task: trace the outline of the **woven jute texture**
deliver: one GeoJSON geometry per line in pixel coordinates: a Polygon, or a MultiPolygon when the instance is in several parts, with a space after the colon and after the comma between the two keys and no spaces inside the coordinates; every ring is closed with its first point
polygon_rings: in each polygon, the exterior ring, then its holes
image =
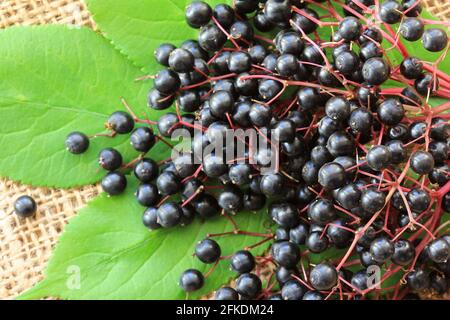
{"type": "MultiPolygon", "coordinates": [[[[100,192],[99,186],[87,186],[80,189],[65,190],[29,187],[4,179],[0,179],[0,299],[12,299],[42,279],[44,270],[53,248],[69,218],[100,192]],[[32,196],[38,203],[38,214],[32,219],[18,219],[13,212],[13,204],[16,198],[24,194],[32,196]]],[[[84,25],[95,29],[95,23],[82,0],[0,0],[0,28],[17,25],[47,24],[51,23],[84,25]]],[[[450,19],[450,9],[447,0],[424,0],[424,3],[432,13],[442,19],[450,19]]]]}

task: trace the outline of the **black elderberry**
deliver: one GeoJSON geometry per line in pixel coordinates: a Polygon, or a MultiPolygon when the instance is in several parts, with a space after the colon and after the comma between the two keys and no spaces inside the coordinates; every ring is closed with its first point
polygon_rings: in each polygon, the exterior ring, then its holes
{"type": "Polygon", "coordinates": [[[245,21],[237,21],[233,23],[233,24],[230,28],[230,36],[234,39],[239,40],[243,40],[244,44],[246,41],[247,43],[253,40],[254,35],[254,31],[252,27],[249,22],[245,21]]]}
{"type": "Polygon", "coordinates": [[[392,256],[392,260],[395,264],[403,266],[407,265],[412,262],[415,256],[415,249],[411,242],[407,240],[403,239],[398,239],[394,244],[394,252],[392,256]]]}
{"type": "Polygon", "coordinates": [[[253,20],[253,24],[255,28],[259,31],[264,32],[268,32],[274,29],[276,27],[275,26],[272,22],[267,19],[266,15],[263,12],[259,12],[254,16],[253,20]]]}
{"type": "Polygon", "coordinates": [[[336,96],[338,97],[336,97],[330,98],[327,102],[325,106],[325,111],[328,117],[329,117],[334,120],[341,122],[347,120],[350,115],[350,106],[349,102],[345,98],[336,96]]]}
{"type": "Polygon", "coordinates": [[[444,186],[450,179],[450,174],[449,176],[450,170],[450,166],[446,164],[439,166],[435,166],[433,170],[429,173],[428,177],[431,183],[436,184],[440,186],[444,186]]]}
{"type": "Polygon", "coordinates": [[[310,251],[314,253],[320,253],[324,251],[328,248],[329,244],[329,240],[327,235],[323,235],[323,231],[313,231],[315,232],[311,232],[306,240],[306,246],[309,250],[310,251]]]}
{"type": "Polygon", "coordinates": [[[401,23],[400,28],[400,33],[404,39],[408,40],[409,41],[415,41],[419,40],[424,32],[424,26],[423,22],[416,18],[407,18],[401,23]]]}
{"type": "Polygon", "coordinates": [[[332,202],[326,199],[319,198],[310,204],[308,208],[308,216],[311,221],[316,224],[323,226],[329,223],[335,219],[337,213],[332,202]]]}
{"type": "Polygon", "coordinates": [[[393,98],[389,98],[384,101],[380,103],[377,109],[377,113],[379,120],[383,123],[387,125],[395,125],[399,123],[403,119],[405,112],[402,104],[397,100],[393,98]]]}
{"type": "Polygon", "coordinates": [[[402,13],[403,9],[401,4],[394,0],[387,0],[389,1],[384,1],[380,6],[379,12],[380,18],[383,22],[390,24],[394,24],[399,22],[400,21],[402,17],[402,13]]]}
{"type": "Polygon", "coordinates": [[[265,4],[264,10],[264,14],[265,14],[268,20],[274,23],[283,23],[290,20],[291,14],[291,5],[289,0],[267,0],[265,4]]]}
{"type": "Polygon", "coordinates": [[[251,272],[255,266],[255,259],[253,255],[248,251],[246,250],[240,250],[233,254],[233,255],[230,260],[231,269],[240,274],[247,273],[251,272]]]}
{"type": "Polygon", "coordinates": [[[136,151],[143,152],[148,152],[153,146],[156,142],[156,138],[153,132],[150,128],[146,127],[139,127],[133,131],[130,137],[130,140],[131,144],[136,151]]]}
{"type": "Polygon", "coordinates": [[[177,48],[173,45],[168,43],[163,43],[155,50],[154,55],[158,63],[160,64],[168,67],[169,65],[168,60],[169,62],[169,56],[172,51],[176,49],[177,48]]]}
{"type": "Polygon", "coordinates": [[[372,147],[368,152],[366,157],[367,163],[372,170],[379,171],[383,169],[384,169],[390,165],[392,160],[392,154],[390,150],[387,146],[382,145],[379,145],[372,147]]]}
{"type": "Polygon", "coordinates": [[[348,120],[348,123],[350,127],[354,133],[365,133],[369,131],[372,125],[373,117],[370,111],[363,107],[361,107],[352,111],[348,120]]]}
{"type": "Polygon", "coordinates": [[[157,177],[159,171],[157,163],[151,159],[147,158],[144,158],[136,164],[134,169],[134,173],[137,179],[144,183],[147,183],[151,181],[157,177]]]}
{"type": "Polygon", "coordinates": [[[107,193],[108,195],[112,196],[120,194],[124,191],[127,185],[127,180],[125,176],[121,173],[119,172],[110,172],[102,179],[101,184],[103,191],[107,193]]]}
{"type": "Polygon", "coordinates": [[[421,3],[416,0],[404,0],[402,3],[404,11],[404,14],[408,17],[416,17],[421,13],[422,9],[421,3]]]}
{"type": "Polygon", "coordinates": [[[250,71],[252,63],[252,59],[248,52],[242,51],[234,51],[236,52],[232,52],[228,60],[228,69],[233,73],[241,73],[250,71]]]}
{"type": "Polygon", "coordinates": [[[415,88],[418,93],[424,96],[426,96],[432,93],[439,87],[439,83],[438,79],[434,79],[433,75],[430,73],[424,73],[421,75],[415,80],[414,85],[415,88]]]}
{"type": "Polygon", "coordinates": [[[427,248],[428,254],[428,255],[433,262],[438,263],[443,263],[447,261],[449,259],[450,255],[450,244],[443,238],[437,238],[430,243],[427,248]]]}
{"type": "Polygon", "coordinates": [[[148,106],[156,110],[163,110],[169,108],[172,104],[174,100],[174,95],[166,95],[160,92],[156,89],[155,88],[151,90],[150,90],[148,94],[147,101],[148,99],[148,106]]]}
{"type": "Polygon", "coordinates": [[[210,6],[206,3],[202,1],[193,1],[186,9],[185,15],[187,23],[194,28],[199,28],[205,25],[210,21],[212,14],[212,10],[210,6]]]}
{"type": "Polygon", "coordinates": [[[157,208],[153,207],[148,207],[144,212],[142,217],[142,221],[145,226],[151,230],[155,230],[161,228],[161,226],[157,221],[158,217],[157,216],[157,208]]]}
{"type": "Polygon", "coordinates": [[[108,119],[107,122],[106,127],[109,128],[115,132],[119,134],[123,134],[130,133],[133,129],[135,124],[134,120],[131,116],[131,115],[126,112],[121,111],[117,111],[113,113],[112,113],[108,119]]]}
{"type": "Polygon", "coordinates": [[[373,42],[371,40],[376,41],[374,42],[381,43],[383,39],[383,37],[381,31],[377,28],[372,26],[365,29],[362,34],[359,38],[359,43],[362,44],[369,42],[373,42]]]}
{"type": "Polygon", "coordinates": [[[136,198],[139,203],[144,206],[149,207],[155,205],[159,199],[158,189],[152,184],[141,184],[138,188],[136,192],[136,198]]]}
{"type": "MultiPolygon", "coordinates": [[[[220,50],[227,40],[226,35],[215,25],[208,25],[201,28],[198,38],[198,42],[201,48],[209,52],[216,52],[220,50]]],[[[193,62],[192,65],[193,67],[193,62]]]]}
{"type": "Polygon", "coordinates": [[[263,80],[259,82],[258,90],[259,94],[264,101],[268,101],[274,98],[279,94],[283,87],[282,86],[279,81],[277,81],[270,79],[263,79],[263,80]]]}
{"type": "Polygon", "coordinates": [[[406,160],[407,154],[406,150],[403,144],[400,140],[391,140],[386,143],[386,147],[388,148],[391,153],[392,156],[391,161],[392,164],[398,164],[406,160]]]}
{"type": "Polygon", "coordinates": [[[305,288],[298,281],[294,279],[292,279],[283,284],[281,291],[281,295],[283,300],[301,300],[305,292],[305,288]]]}
{"type": "Polygon", "coordinates": [[[89,138],[84,134],[80,132],[71,132],[67,137],[65,143],[66,148],[70,153],[75,154],[79,154],[83,153],[88,149],[90,142],[89,143],[89,138]]]}
{"type": "Polygon", "coordinates": [[[437,52],[441,51],[445,48],[447,47],[448,41],[448,37],[445,31],[441,29],[437,28],[431,28],[426,30],[425,30],[422,37],[422,42],[425,49],[432,52],[437,52]]]}
{"type": "Polygon", "coordinates": [[[320,263],[314,267],[311,271],[309,278],[310,278],[310,282],[313,288],[320,291],[330,290],[332,288],[337,284],[338,274],[336,268],[332,265],[328,263],[320,263]]]}
{"type": "Polygon", "coordinates": [[[181,276],[179,282],[180,287],[186,292],[192,292],[198,290],[202,287],[203,287],[204,282],[204,278],[201,272],[195,269],[189,269],[185,271],[184,271],[181,276]]]}
{"type": "Polygon", "coordinates": [[[372,257],[376,262],[383,263],[390,259],[394,253],[394,246],[392,242],[388,239],[384,237],[380,237],[373,240],[370,246],[370,252],[372,256],[372,257]]]}
{"type": "Polygon", "coordinates": [[[233,8],[226,4],[219,4],[214,7],[213,14],[214,17],[223,28],[227,29],[232,25],[235,20],[235,14],[233,8]]]}
{"type": "Polygon", "coordinates": [[[353,232],[350,231],[351,227],[349,227],[344,219],[337,219],[332,222],[327,229],[327,234],[329,238],[335,247],[339,249],[342,249],[347,247],[351,241],[353,237],[353,232]]]}
{"type": "Polygon", "coordinates": [[[194,198],[191,203],[199,217],[203,218],[204,219],[210,218],[219,214],[220,212],[220,208],[215,197],[209,194],[205,193],[204,193],[194,198]]]}
{"type": "Polygon", "coordinates": [[[239,295],[236,290],[230,287],[223,287],[219,289],[218,289],[215,294],[214,297],[215,300],[239,300],[239,295]]]}
{"type": "Polygon", "coordinates": [[[271,254],[273,258],[279,265],[288,269],[294,268],[300,260],[300,251],[299,247],[295,244],[287,241],[281,241],[274,244],[271,249],[271,254]]]}
{"type": "Polygon", "coordinates": [[[318,173],[318,181],[320,185],[327,189],[336,189],[342,187],[345,183],[346,179],[346,175],[345,170],[340,164],[334,162],[330,162],[323,165],[320,169],[318,173]]]}
{"type": "Polygon", "coordinates": [[[379,57],[371,58],[364,62],[362,69],[362,75],[364,79],[368,84],[373,85],[377,85],[381,84],[386,81],[389,77],[390,73],[390,68],[387,62],[383,59],[379,57]]]}
{"type": "Polygon", "coordinates": [[[430,173],[434,167],[435,163],[433,156],[429,152],[425,151],[416,151],[411,155],[410,160],[410,165],[412,170],[420,175],[424,175],[430,173]]]}
{"type": "Polygon", "coordinates": [[[32,197],[26,195],[22,196],[21,196],[15,200],[14,205],[14,210],[17,215],[18,216],[22,218],[26,218],[34,216],[36,212],[37,208],[36,202],[35,201],[32,197]]]}
{"type": "MultiPolygon", "coordinates": [[[[180,79],[177,73],[171,70],[167,69],[164,69],[157,73],[155,77],[154,82],[154,87],[159,91],[165,94],[171,94],[175,92],[179,89],[180,85],[181,84],[180,79]]],[[[131,130],[127,131],[130,132],[131,130]]]]}
{"type": "Polygon", "coordinates": [[[122,156],[120,152],[113,148],[106,148],[100,151],[100,152],[98,161],[101,167],[109,171],[113,171],[120,168],[122,164],[122,156]]]}
{"type": "Polygon", "coordinates": [[[421,290],[428,289],[430,285],[430,276],[429,272],[419,268],[419,269],[414,270],[407,274],[406,279],[408,285],[411,289],[416,290],[421,290]]]}
{"type": "Polygon", "coordinates": [[[356,96],[358,100],[362,105],[370,108],[375,105],[379,97],[379,91],[380,90],[375,87],[368,87],[367,84],[363,83],[363,86],[358,87],[356,91],[356,96]]]}
{"type": "Polygon", "coordinates": [[[307,300],[314,301],[323,300],[324,298],[324,297],[320,292],[316,291],[307,291],[303,296],[302,300],[307,300]]]}
{"type": "Polygon", "coordinates": [[[216,92],[211,95],[209,103],[210,107],[211,114],[216,117],[219,118],[224,118],[226,119],[225,115],[228,114],[226,113],[231,114],[234,106],[234,100],[233,96],[229,92],[221,90],[216,92]]]}
{"type": "Polygon", "coordinates": [[[339,189],[336,197],[338,201],[342,206],[343,207],[348,210],[351,210],[358,207],[361,196],[361,192],[357,186],[357,185],[353,184],[348,184],[339,189]]]}
{"type": "Polygon", "coordinates": [[[328,139],[327,143],[327,147],[329,151],[334,157],[350,155],[353,155],[355,151],[355,145],[354,140],[349,134],[344,131],[337,131],[331,135],[328,139]]]}
{"type": "Polygon", "coordinates": [[[423,63],[417,58],[413,57],[409,57],[404,59],[400,65],[400,73],[408,79],[416,79],[420,77],[422,73],[423,69],[423,63]]]}
{"type": "Polygon", "coordinates": [[[384,56],[378,44],[375,43],[371,41],[369,41],[361,45],[360,50],[360,56],[363,61],[376,57],[380,57],[384,56]]]}
{"type": "Polygon", "coordinates": [[[357,18],[353,17],[346,17],[339,23],[338,30],[339,33],[342,38],[348,41],[353,41],[357,39],[360,35],[362,27],[360,22],[357,18]]]}
{"type": "Polygon", "coordinates": [[[260,188],[262,193],[268,197],[272,197],[283,194],[282,193],[285,185],[285,179],[282,175],[278,174],[267,174],[262,177],[260,184],[260,188]]]}
{"type": "Polygon", "coordinates": [[[269,215],[280,227],[287,228],[292,228],[298,225],[299,221],[299,216],[296,208],[293,204],[289,203],[275,203],[270,206],[268,211],[269,215]]]}
{"type": "Polygon", "coordinates": [[[240,275],[236,281],[236,291],[245,299],[252,299],[257,297],[260,293],[262,289],[262,285],[261,281],[259,277],[252,273],[245,273],[241,275],[240,275]]]}
{"type": "Polygon", "coordinates": [[[218,197],[218,203],[221,208],[226,211],[231,212],[237,212],[241,210],[243,206],[243,194],[241,190],[237,187],[233,186],[228,186],[223,190],[222,190],[218,197]]]}
{"type": "Polygon", "coordinates": [[[383,208],[385,204],[386,199],[386,195],[382,192],[371,188],[363,191],[361,197],[361,207],[366,211],[373,214],[377,212],[383,208]]]}

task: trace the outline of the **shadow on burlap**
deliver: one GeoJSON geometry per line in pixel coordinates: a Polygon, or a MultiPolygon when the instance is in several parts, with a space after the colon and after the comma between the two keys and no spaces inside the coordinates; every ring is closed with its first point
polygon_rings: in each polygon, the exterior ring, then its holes
{"type": "MultiPolygon", "coordinates": [[[[42,279],[44,270],[53,248],[57,241],[68,219],[101,191],[99,186],[87,186],[80,189],[73,189],[65,190],[29,187],[4,179],[0,179],[0,250],[1,254],[0,265],[0,299],[11,299],[29,288],[42,279]],[[13,203],[17,197],[24,194],[31,195],[38,203],[38,214],[32,219],[19,220],[13,213],[13,203]]],[[[0,0],[0,28],[16,25],[28,25],[53,23],[64,24],[84,25],[95,29],[95,24],[82,0],[0,0]]],[[[445,5],[447,0],[423,0],[425,4],[433,14],[442,19],[450,19],[450,6],[445,5]]]]}

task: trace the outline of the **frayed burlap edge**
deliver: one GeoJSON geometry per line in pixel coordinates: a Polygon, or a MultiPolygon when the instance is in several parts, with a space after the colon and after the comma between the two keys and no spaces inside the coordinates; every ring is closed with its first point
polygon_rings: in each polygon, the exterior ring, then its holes
{"type": "MultiPolygon", "coordinates": [[[[87,186],[82,188],[65,190],[25,186],[5,179],[0,179],[0,299],[12,299],[42,279],[44,270],[53,248],[57,241],[67,221],[81,208],[101,191],[98,186],[87,186]],[[19,219],[13,213],[13,203],[18,196],[27,194],[37,200],[38,208],[37,215],[31,219],[19,219]]],[[[0,28],[16,25],[30,25],[56,23],[88,26],[95,29],[95,23],[82,0],[1,0],[0,5],[0,28]]],[[[446,5],[447,0],[422,0],[429,11],[441,19],[448,19],[450,15],[450,7],[446,5]]],[[[427,298],[433,298],[435,295],[429,294],[427,298]]]]}

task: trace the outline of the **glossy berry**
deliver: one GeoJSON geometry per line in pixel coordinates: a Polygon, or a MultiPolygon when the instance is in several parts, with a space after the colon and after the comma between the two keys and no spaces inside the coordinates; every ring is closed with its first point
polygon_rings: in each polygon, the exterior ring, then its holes
{"type": "Polygon", "coordinates": [[[236,51],[232,52],[228,60],[228,69],[233,73],[241,73],[250,71],[252,63],[252,59],[251,57],[247,52],[243,51],[236,51]]]}
{"type": "Polygon", "coordinates": [[[120,194],[124,191],[127,185],[127,180],[125,176],[121,173],[119,172],[110,172],[102,179],[101,184],[103,191],[107,193],[108,195],[112,196],[120,194]]]}
{"type": "Polygon", "coordinates": [[[109,171],[113,171],[120,168],[122,164],[122,156],[119,151],[113,148],[106,148],[102,150],[101,150],[98,161],[101,167],[109,171]]]}
{"type": "Polygon", "coordinates": [[[415,270],[414,270],[407,274],[406,279],[409,287],[414,290],[421,290],[428,289],[430,285],[430,277],[429,272],[419,268],[415,270]]]}
{"type": "Polygon", "coordinates": [[[368,84],[373,85],[377,85],[381,84],[386,81],[389,77],[390,73],[390,67],[384,59],[377,57],[373,57],[375,58],[371,58],[364,62],[362,69],[362,75],[364,79],[368,84]]]}
{"type": "Polygon", "coordinates": [[[435,161],[435,163],[440,164],[445,162],[448,158],[449,147],[448,146],[445,142],[439,141],[432,141],[429,143],[429,147],[428,149],[429,151],[432,155],[435,161]]]}
{"type": "Polygon", "coordinates": [[[221,253],[221,251],[220,247],[217,242],[211,239],[204,239],[197,244],[195,250],[195,254],[198,259],[204,263],[209,264],[216,262],[220,257],[221,253]]]}
{"type": "Polygon", "coordinates": [[[402,104],[397,100],[393,98],[388,98],[379,105],[377,109],[377,113],[379,120],[383,123],[387,125],[395,125],[399,123],[403,119],[405,112],[402,104]]]}
{"type": "Polygon", "coordinates": [[[233,186],[226,186],[221,192],[218,197],[218,203],[221,208],[227,212],[237,212],[241,210],[243,206],[243,194],[241,190],[237,187],[233,186]]]}
{"type": "Polygon", "coordinates": [[[373,147],[368,151],[366,158],[367,162],[367,163],[371,169],[375,170],[376,171],[381,171],[381,170],[386,168],[391,164],[392,160],[392,154],[390,150],[387,146],[382,145],[378,145],[373,147]]]}
{"type": "Polygon", "coordinates": [[[323,300],[324,298],[324,297],[320,292],[316,291],[307,291],[303,296],[302,300],[307,300],[312,301],[323,300]]]}
{"type": "Polygon", "coordinates": [[[408,40],[409,41],[415,41],[419,40],[424,32],[424,26],[423,22],[416,18],[408,18],[404,20],[400,26],[400,33],[404,39],[408,40]]]}
{"type": "Polygon", "coordinates": [[[406,197],[410,208],[413,212],[420,213],[426,210],[429,206],[431,202],[431,198],[427,191],[423,189],[413,188],[408,193],[406,197]]]}
{"type": "Polygon", "coordinates": [[[410,165],[412,170],[418,174],[421,175],[429,174],[433,169],[435,164],[433,156],[429,152],[425,151],[416,151],[411,155],[410,160],[410,165]]]}
{"type": "Polygon", "coordinates": [[[66,148],[70,153],[75,154],[79,154],[83,153],[88,149],[90,142],[89,143],[89,138],[84,134],[80,132],[71,132],[67,137],[65,143],[66,148]]]}
{"type": "Polygon", "coordinates": [[[330,153],[335,157],[350,155],[353,155],[355,151],[355,146],[354,139],[347,133],[343,131],[337,131],[330,136],[327,141],[327,147],[330,153]]]}
{"type": "Polygon", "coordinates": [[[179,224],[182,218],[183,213],[182,212],[181,207],[177,204],[173,202],[164,202],[157,210],[157,221],[162,227],[166,228],[173,227],[179,224]]]}
{"type": "Polygon", "coordinates": [[[253,24],[256,30],[263,32],[267,32],[273,30],[275,26],[275,24],[268,20],[266,16],[263,12],[259,12],[254,16],[253,20],[253,24]]]}
{"type": "Polygon", "coordinates": [[[155,50],[154,55],[156,59],[156,61],[160,64],[168,67],[169,65],[169,56],[172,51],[176,49],[177,48],[173,45],[168,43],[163,43],[155,50]]]}
{"type": "Polygon", "coordinates": [[[166,172],[163,172],[157,177],[156,184],[159,191],[162,195],[170,195],[174,194],[179,191],[181,187],[180,179],[175,173],[168,171],[164,171],[166,172]]]}
{"type": "Polygon", "coordinates": [[[426,30],[425,30],[422,37],[422,42],[425,49],[432,52],[437,52],[441,51],[445,48],[447,47],[448,41],[448,37],[445,31],[441,29],[437,28],[431,28],[426,30]]]}
{"type": "Polygon", "coordinates": [[[409,57],[404,59],[400,65],[400,73],[408,79],[416,79],[420,77],[422,73],[423,69],[423,64],[418,58],[414,57],[409,57]]]}
{"type": "Polygon", "coordinates": [[[338,190],[336,198],[341,206],[348,210],[351,210],[358,207],[361,196],[361,192],[357,186],[357,185],[353,184],[347,184],[338,190]]]}
{"type": "Polygon", "coordinates": [[[360,35],[362,27],[360,22],[357,18],[353,17],[346,17],[339,23],[338,30],[339,35],[344,39],[348,41],[352,41],[357,39],[360,35]]]}
{"type": "Polygon", "coordinates": [[[290,280],[283,284],[281,291],[281,295],[283,300],[301,300],[305,292],[305,289],[297,280],[293,279],[294,280],[290,280]]]}
{"type": "Polygon", "coordinates": [[[301,54],[303,50],[305,45],[303,40],[301,39],[300,35],[295,32],[288,32],[276,37],[278,38],[277,39],[276,44],[278,50],[282,54],[290,54],[297,55],[297,56],[301,54]]]}
{"type": "Polygon", "coordinates": [[[202,273],[199,271],[195,269],[189,269],[185,271],[184,271],[181,276],[179,282],[180,287],[186,292],[192,292],[198,290],[203,287],[204,282],[204,278],[202,273]]]}
{"type": "Polygon", "coordinates": [[[108,119],[107,122],[106,126],[115,132],[119,134],[123,134],[130,133],[133,129],[135,124],[134,120],[129,113],[121,111],[117,111],[113,113],[112,113],[108,119]]]}
{"type": "Polygon", "coordinates": [[[361,45],[360,50],[360,56],[363,61],[367,60],[371,58],[377,57],[381,57],[384,55],[378,45],[371,41],[369,41],[361,45]]]}
{"type": "Polygon", "coordinates": [[[220,208],[217,202],[216,198],[209,194],[200,194],[202,195],[198,196],[191,202],[198,216],[204,219],[210,218],[219,214],[220,210],[220,208]]]}
{"type": "Polygon", "coordinates": [[[382,209],[383,208],[385,204],[386,196],[383,192],[370,188],[363,191],[361,197],[361,207],[366,211],[370,213],[375,213],[382,209]]]}
{"type": "Polygon", "coordinates": [[[134,169],[134,173],[137,179],[143,183],[147,183],[155,179],[158,175],[159,169],[157,163],[153,160],[148,158],[144,158],[136,164],[134,169]]]}
{"type": "Polygon", "coordinates": [[[302,223],[300,223],[295,227],[290,229],[288,235],[289,240],[294,243],[298,245],[301,245],[305,244],[308,234],[309,230],[308,226],[302,223]]]}
{"type": "Polygon", "coordinates": [[[272,134],[274,138],[278,141],[283,142],[292,142],[296,137],[296,130],[294,123],[290,120],[279,120],[272,128],[272,134]]]}
{"type": "Polygon", "coordinates": [[[325,106],[325,111],[328,117],[329,117],[334,120],[342,122],[343,121],[347,120],[350,115],[350,105],[348,101],[344,98],[342,97],[333,97],[328,100],[325,106]]]}
{"type": "Polygon", "coordinates": [[[140,184],[136,192],[136,198],[139,203],[144,206],[149,207],[155,205],[159,199],[158,189],[152,184],[140,184]]]}
{"type": "Polygon", "coordinates": [[[231,93],[227,91],[222,90],[216,92],[212,94],[209,101],[210,109],[212,115],[218,118],[226,118],[226,113],[231,114],[234,106],[234,99],[231,93]]]}
{"type": "Polygon", "coordinates": [[[154,79],[154,87],[159,91],[165,94],[170,94],[174,93],[179,89],[181,82],[179,77],[177,73],[173,71],[168,69],[164,69],[157,73],[157,74],[154,79]]]}
{"type": "Polygon", "coordinates": [[[415,249],[413,245],[408,240],[400,239],[394,243],[394,252],[392,256],[392,260],[395,264],[403,266],[407,265],[412,262],[415,256],[415,249]]]}
{"type": "Polygon", "coordinates": [[[393,242],[384,237],[380,237],[373,240],[370,246],[370,252],[372,256],[372,257],[376,262],[383,263],[390,259],[394,253],[394,247],[393,242]]]}
{"type": "Polygon", "coordinates": [[[311,203],[308,208],[308,216],[311,221],[316,224],[324,226],[334,220],[336,216],[336,210],[334,207],[332,202],[326,199],[322,199],[320,198],[311,203]]]}
{"type": "Polygon", "coordinates": [[[255,259],[253,255],[248,251],[244,250],[239,250],[241,251],[238,251],[234,254],[233,255],[230,260],[230,265],[232,270],[240,274],[247,273],[251,272],[255,266],[255,259]]]}
{"type": "Polygon", "coordinates": [[[253,40],[254,32],[253,28],[252,27],[248,21],[237,21],[233,23],[233,24],[230,28],[230,36],[234,39],[238,40],[242,40],[245,44],[246,41],[247,43],[253,40]]]}
{"type": "Polygon", "coordinates": [[[186,9],[185,15],[187,23],[194,28],[199,28],[205,25],[210,21],[212,14],[212,10],[210,6],[206,3],[202,1],[193,1],[186,9]]]}
{"type": "Polygon", "coordinates": [[[427,248],[428,254],[428,255],[433,262],[438,263],[443,263],[447,261],[449,259],[450,255],[450,245],[447,241],[442,238],[437,238],[430,243],[427,248]]]}
{"type": "Polygon", "coordinates": [[[397,23],[401,20],[402,14],[402,5],[396,1],[394,0],[389,0],[385,1],[380,5],[379,12],[380,19],[384,22],[389,24],[393,24],[397,23]]]}
{"type": "Polygon", "coordinates": [[[314,231],[316,232],[311,232],[306,240],[306,246],[309,250],[310,251],[314,253],[320,253],[324,251],[328,248],[329,244],[329,240],[327,236],[323,235],[323,231],[314,231]]]}
{"type": "Polygon", "coordinates": [[[320,263],[314,267],[311,271],[310,276],[310,282],[313,288],[320,291],[330,290],[332,288],[337,284],[338,274],[335,267],[328,263],[320,263]]]}
{"type": "Polygon", "coordinates": [[[15,200],[14,204],[14,208],[15,212],[18,216],[22,218],[26,218],[34,216],[36,212],[37,208],[36,202],[35,201],[32,197],[26,195],[22,196],[21,196],[15,200]]]}
{"type": "Polygon", "coordinates": [[[133,131],[130,137],[130,141],[132,146],[136,151],[141,152],[148,152],[153,146],[156,142],[156,138],[153,132],[150,128],[146,127],[139,127],[133,131]]]}
{"type": "Polygon", "coordinates": [[[261,281],[259,277],[252,273],[245,273],[241,275],[240,275],[236,281],[236,290],[243,298],[248,299],[252,299],[257,297],[260,293],[262,289],[262,285],[261,281]]]}
{"type": "Polygon", "coordinates": [[[296,57],[292,54],[283,54],[278,57],[277,62],[276,69],[278,73],[282,76],[286,77],[290,77],[293,76],[298,73],[299,69],[299,62],[296,57]]]}
{"type": "Polygon", "coordinates": [[[232,25],[235,20],[235,14],[233,8],[226,4],[219,4],[214,7],[213,14],[214,18],[216,19],[223,28],[227,29],[232,25]]]}
{"type": "Polygon", "coordinates": [[[214,300],[239,300],[239,295],[236,290],[230,287],[221,287],[223,288],[218,289],[215,294],[214,296],[214,300]]]}
{"type": "Polygon", "coordinates": [[[392,156],[391,161],[392,164],[398,164],[406,160],[407,157],[407,153],[405,148],[403,144],[400,140],[391,140],[386,143],[386,147],[388,148],[391,153],[392,156]]]}
{"type": "Polygon", "coordinates": [[[191,52],[185,49],[184,49],[179,48],[174,50],[170,53],[168,62],[170,67],[173,71],[178,72],[184,73],[193,71],[194,65],[194,61],[195,59],[191,52]]]}
{"type": "Polygon", "coordinates": [[[158,217],[157,216],[157,208],[153,207],[148,207],[144,212],[142,217],[142,221],[145,226],[151,230],[155,230],[161,228],[161,226],[157,221],[158,217]]]}
{"type": "Polygon", "coordinates": [[[268,210],[269,215],[280,227],[287,228],[292,228],[296,226],[299,222],[299,216],[296,208],[293,204],[289,203],[272,203],[268,210]]]}
{"type": "Polygon", "coordinates": [[[278,174],[268,174],[263,176],[260,183],[260,188],[262,193],[268,197],[273,197],[281,194],[283,191],[285,180],[282,175],[278,174]]]}
{"type": "Polygon", "coordinates": [[[324,164],[320,169],[318,173],[318,181],[324,188],[329,189],[336,189],[342,187],[345,183],[346,179],[346,175],[345,170],[340,164],[333,162],[329,162],[331,163],[324,164]]]}
{"type": "Polygon", "coordinates": [[[348,123],[350,127],[354,133],[364,133],[370,131],[370,129],[372,125],[373,117],[371,112],[367,109],[363,107],[361,107],[352,111],[349,117],[348,122],[348,123]]]}
{"type": "Polygon", "coordinates": [[[426,96],[434,92],[436,88],[440,87],[439,86],[439,82],[437,78],[435,83],[434,76],[430,73],[424,73],[415,80],[414,85],[415,88],[418,93],[424,96],[426,96]]]}
{"type": "Polygon", "coordinates": [[[266,4],[265,2],[264,12],[268,20],[276,24],[277,23],[283,23],[286,21],[288,21],[291,16],[291,8],[290,1],[286,0],[267,0],[266,4]]]}
{"type": "MultiPolygon", "coordinates": [[[[302,29],[305,34],[308,34],[313,32],[317,29],[318,25],[308,17],[305,16],[294,12],[292,19],[291,25],[295,30],[299,27],[302,29]]],[[[304,13],[315,19],[319,20],[319,16],[316,11],[306,7],[302,9],[304,13]]]]}
{"type": "Polygon", "coordinates": [[[296,267],[296,266],[300,260],[300,251],[299,247],[295,244],[287,241],[283,241],[274,243],[271,249],[271,254],[276,263],[283,267],[288,269],[296,267]]]}

